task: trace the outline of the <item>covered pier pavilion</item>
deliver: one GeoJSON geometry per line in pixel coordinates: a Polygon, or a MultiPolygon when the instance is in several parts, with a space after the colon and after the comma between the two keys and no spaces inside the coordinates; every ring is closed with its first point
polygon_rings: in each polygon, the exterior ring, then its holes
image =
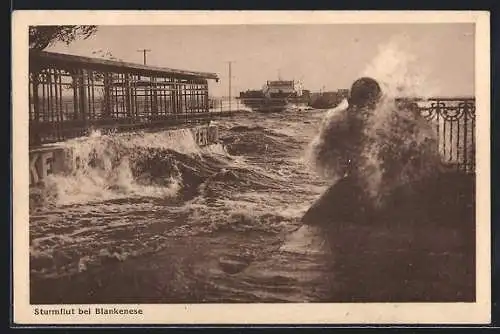
{"type": "Polygon", "coordinates": [[[92,129],[104,131],[132,131],[142,129],[154,129],[193,124],[208,123],[215,113],[210,111],[208,80],[219,80],[218,75],[214,73],[200,72],[159,67],[94,58],[41,51],[31,51],[29,59],[29,123],[30,147],[39,146],[43,144],[63,141],[72,138],[87,135],[92,129]]]}

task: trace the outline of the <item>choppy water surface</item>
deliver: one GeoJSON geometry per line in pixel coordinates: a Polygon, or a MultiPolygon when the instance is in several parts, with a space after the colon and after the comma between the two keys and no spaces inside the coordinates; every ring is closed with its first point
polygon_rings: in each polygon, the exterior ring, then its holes
{"type": "Polygon", "coordinates": [[[197,148],[188,132],[175,138],[167,138],[166,134],[142,134],[115,136],[98,136],[81,141],[70,142],[87,165],[72,175],[51,178],[43,195],[46,199],[44,205],[32,208],[30,219],[32,296],[36,299],[88,301],[151,300],[164,302],[223,301],[312,301],[327,297],[328,277],[324,259],[327,251],[312,229],[300,228],[300,217],[329,184],[318,177],[309,168],[306,157],[307,146],[317,131],[323,111],[267,115],[249,114],[218,121],[221,144],[197,148]],[[47,294],[37,288],[38,284],[53,286],[47,294]]]}
{"type": "Polygon", "coordinates": [[[308,157],[309,148],[319,130],[325,111],[295,111],[279,114],[241,114],[233,118],[219,120],[220,143],[202,148],[196,146],[190,131],[102,135],[68,141],[64,144],[73,148],[81,166],[70,175],[50,176],[44,190],[32,190],[30,214],[31,303],[136,303],[257,302],[395,301],[474,301],[474,222],[472,218],[463,218],[459,207],[449,207],[445,213],[451,223],[410,223],[412,217],[402,217],[386,226],[358,226],[347,221],[340,235],[334,230],[338,223],[321,222],[320,226],[306,226],[301,223],[302,215],[325,191],[332,182],[314,172],[308,157]]]}
{"type": "MultiPolygon", "coordinates": [[[[32,303],[145,303],[242,302],[399,301],[474,301],[474,223],[459,206],[441,206],[439,211],[452,222],[446,225],[427,223],[410,226],[408,214],[403,214],[396,224],[383,228],[363,226],[350,229],[349,222],[341,235],[302,225],[300,221],[307,209],[319,198],[332,182],[322,178],[310,168],[307,156],[308,147],[320,130],[325,111],[312,110],[267,114],[249,113],[218,121],[221,143],[199,149],[189,130],[179,130],[173,135],[166,132],[97,136],[69,141],[63,144],[72,148],[81,165],[72,175],[51,176],[47,181],[45,190],[30,190],[30,278],[32,303]],[[393,287],[401,288],[404,294],[390,292],[393,287]]],[[[362,74],[381,79],[386,96],[434,96],[424,79],[407,69],[409,54],[389,43],[362,74]]],[[[421,139],[409,136],[400,125],[401,115],[385,108],[372,131],[375,139],[394,138],[388,147],[397,152],[402,145],[411,148],[421,139]]],[[[380,185],[367,189],[377,191],[380,185]]]]}

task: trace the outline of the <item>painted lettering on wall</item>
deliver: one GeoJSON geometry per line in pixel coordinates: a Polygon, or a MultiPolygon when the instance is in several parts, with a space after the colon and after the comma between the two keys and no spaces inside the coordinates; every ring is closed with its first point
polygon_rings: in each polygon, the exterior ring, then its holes
{"type": "Polygon", "coordinates": [[[193,135],[195,141],[199,146],[203,146],[215,143],[218,139],[218,130],[216,126],[212,126],[208,127],[204,127],[196,128],[192,129],[193,135]]]}
{"type": "Polygon", "coordinates": [[[54,151],[48,151],[46,152],[36,152],[30,153],[30,161],[29,165],[30,175],[30,185],[36,184],[42,180],[47,177],[47,175],[53,172],[54,151]]]}

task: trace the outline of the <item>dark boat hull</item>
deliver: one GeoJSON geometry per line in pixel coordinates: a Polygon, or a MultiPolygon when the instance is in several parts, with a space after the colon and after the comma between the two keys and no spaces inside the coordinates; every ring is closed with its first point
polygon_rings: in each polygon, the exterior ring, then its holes
{"type": "Polygon", "coordinates": [[[300,104],[302,101],[296,98],[295,99],[283,98],[239,98],[240,101],[247,107],[257,112],[281,112],[286,110],[288,106],[295,104],[300,104]]]}

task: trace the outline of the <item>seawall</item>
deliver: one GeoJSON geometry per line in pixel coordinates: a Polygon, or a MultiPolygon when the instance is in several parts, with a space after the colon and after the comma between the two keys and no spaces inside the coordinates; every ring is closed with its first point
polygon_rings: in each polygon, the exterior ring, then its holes
{"type": "MultiPolygon", "coordinates": [[[[29,153],[29,169],[30,179],[29,184],[31,188],[43,182],[46,177],[51,174],[67,173],[72,171],[75,167],[72,157],[72,149],[59,144],[50,144],[42,147],[30,148],[29,153]]],[[[190,128],[195,142],[198,146],[202,147],[208,145],[217,143],[219,139],[218,130],[217,126],[213,125],[207,126],[199,126],[190,128]]],[[[176,130],[165,130],[168,131],[178,131],[176,130]]]]}

